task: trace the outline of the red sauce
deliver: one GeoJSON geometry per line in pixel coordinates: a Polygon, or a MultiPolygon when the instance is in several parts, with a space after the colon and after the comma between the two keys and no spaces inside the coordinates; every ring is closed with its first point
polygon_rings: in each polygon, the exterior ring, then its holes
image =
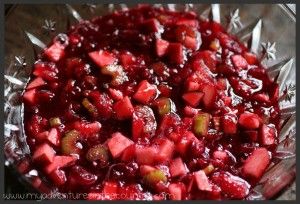
{"type": "Polygon", "coordinates": [[[27,140],[33,155],[34,164],[63,192],[74,192],[89,193],[88,199],[114,199],[112,192],[120,199],[244,199],[259,180],[270,162],[273,151],[277,144],[277,134],[279,130],[278,85],[269,78],[256,55],[252,54],[237,38],[228,34],[220,24],[198,18],[194,12],[173,12],[149,6],[141,6],[132,9],[94,18],[72,26],[68,32],[55,39],[35,63],[31,80],[24,94],[25,116],[24,120],[27,140]]]}

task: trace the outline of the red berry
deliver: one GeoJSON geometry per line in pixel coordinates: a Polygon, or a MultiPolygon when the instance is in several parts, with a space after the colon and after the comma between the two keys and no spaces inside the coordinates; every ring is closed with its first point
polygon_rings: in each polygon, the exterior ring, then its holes
{"type": "Polygon", "coordinates": [[[236,199],[242,199],[246,197],[249,194],[250,186],[248,182],[237,176],[235,176],[228,172],[216,172],[218,173],[214,173],[211,178],[213,182],[219,186],[224,194],[226,194],[229,198],[236,199]]]}
{"type": "Polygon", "coordinates": [[[85,169],[83,167],[76,165],[78,166],[73,166],[70,171],[70,175],[68,176],[71,176],[77,184],[85,186],[87,185],[91,185],[96,182],[97,178],[97,176],[89,172],[85,169]]]}
{"type": "Polygon", "coordinates": [[[143,21],[142,25],[143,29],[147,32],[157,32],[159,31],[161,26],[158,20],[154,18],[150,18],[152,19],[148,19],[144,21],[143,21]]]}
{"type": "Polygon", "coordinates": [[[156,120],[153,112],[151,108],[147,106],[136,106],[134,109],[132,125],[132,137],[134,141],[136,141],[140,138],[151,138],[155,133],[157,126],[156,120]]]}
{"type": "Polygon", "coordinates": [[[257,58],[255,54],[249,52],[245,52],[243,55],[243,56],[246,60],[248,64],[253,65],[257,63],[257,58]]]}
{"type": "Polygon", "coordinates": [[[237,126],[238,120],[236,116],[237,115],[232,114],[228,113],[230,114],[225,114],[222,118],[222,128],[224,132],[224,133],[229,134],[235,134],[237,131],[237,126]]]}
{"type": "Polygon", "coordinates": [[[65,173],[65,171],[57,169],[57,170],[52,171],[49,175],[50,178],[55,184],[56,185],[60,186],[66,183],[67,179],[65,173]]]}
{"type": "Polygon", "coordinates": [[[253,113],[248,112],[244,112],[246,113],[242,113],[239,117],[239,120],[238,121],[241,126],[247,129],[257,129],[259,127],[260,123],[260,119],[258,115],[253,113]]]}

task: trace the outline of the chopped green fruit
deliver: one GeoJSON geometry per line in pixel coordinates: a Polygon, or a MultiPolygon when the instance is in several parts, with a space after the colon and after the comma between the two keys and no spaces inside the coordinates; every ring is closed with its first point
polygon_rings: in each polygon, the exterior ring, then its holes
{"type": "Polygon", "coordinates": [[[203,170],[207,176],[209,174],[213,171],[214,171],[214,166],[211,164],[210,164],[205,168],[203,170]]]}
{"type": "Polygon", "coordinates": [[[109,158],[109,156],[108,149],[104,146],[101,144],[94,146],[88,150],[87,154],[86,155],[86,159],[91,162],[96,161],[100,162],[100,166],[105,167],[103,166],[107,166],[109,158]]]}
{"type": "Polygon", "coordinates": [[[94,117],[97,112],[97,108],[86,98],[84,98],[82,102],[82,105],[89,111],[87,112],[91,113],[94,117]]]}
{"type": "Polygon", "coordinates": [[[194,123],[193,130],[194,128],[194,133],[201,136],[206,136],[208,131],[208,128],[210,120],[211,115],[207,113],[201,113],[197,114],[194,118],[194,123]]]}
{"type": "Polygon", "coordinates": [[[119,65],[112,65],[114,64],[106,66],[101,69],[102,74],[109,75],[112,77],[111,85],[116,86],[120,85],[129,80],[125,72],[124,71],[123,67],[119,65]]]}
{"type": "Polygon", "coordinates": [[[50,126],[53,127],[58,126],[62,124],[60,118],[56,117],[52,118],[50,118],[49,121],[50,126]]]}
{"type": "Polygon", "coordinates": [[[167,182],[167,178],[163,171],[158,169],[159,170],[154,170],[144,176],[143,180],[145,183],[145,184],[150,186],[151,187],[156,186],[154,185],[160,182],[165,183],[167,182]]]}
{"type": "Polygon", "coordinates": [[[63,138],[62,137],[61,143],[62,153],[66,155],[75,154],[79,154],[81,150],[81,149],[78,144],[77,146],[78,141],[80,138],[80,134],[79,132],[75,130],[70,130],[72,131],[67,132],[63,138]]]}
{"type": "Polygon", "coordinates": [[[160,98],[155,100],[155,103],[158,109],[159,114],[162,116],[168,113],[173,112],[174,112],[176,108],[175,109],[175,104],[173,102],[170,98],[160,98]]]}

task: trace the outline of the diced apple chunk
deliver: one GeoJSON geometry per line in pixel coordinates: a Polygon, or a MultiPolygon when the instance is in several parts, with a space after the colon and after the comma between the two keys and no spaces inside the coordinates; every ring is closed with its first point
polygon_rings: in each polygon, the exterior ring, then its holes
{"type": "MultiPolygon", "coordinates": [[[[208,50],[204,50],[206,51],[202,51],[198,52],[195,56],[195,61],[196,59],[199,63],[199,61],[203,61],[203,62],[209,69],[211,71],[215,72],[216,70],[217,60],[215,52],[210,51],[208,50]]],[[[194,66],[194,70],[196,70],[195,68],[194,66]]]]}
{"type": "Polygon", "coordinates": [[[210,108],[214,107],[217,97],[217,91],[215,87],[211,85],[205,85],[203,89],[203,91],[204,95],[202,101],[203,99],[203,103],[206,109],[212,109],[210,108]]]}
{"type": "Polygon", "coordinates": [[[185,106],[184,109],[184,114],[189,117],[193,117],[194,116],[200,112],[200,109],[197,109],[190,106],[185,106]]]}
{"type": "Polygon", "coordinates": [[[39,87],[44,85],[48,83],[44,81],[41,77],[38,77],[36,78],[29,83],[26,88],[26,90],[27,90],[39,87]]]}
{"type": "Polygon", "coordinates": [[[154,147],[150,146],[137,146],[136,151],[136,160],[138,164],[153,165],[155,162],[155,157],[158,151],[158,149],[154,147]]]}
{"type": "Polygon", "coordinates": [[[24,101],[31,105],[34,105],[36,102],[36,93],[37,93],[36,89],[32,89],[25,91],[23,95],[23,99],[26,100],[24,101]]]}
{"type": "Polygon", "coordinates": [[[173,142],[169,140],[164,138],[165,139],[160,139],[158,143],[158,150],[157,154],[155,158],[156,161],[160,163],[164,163],[168,162],[172,158],[175,148],[175,146],[173,142]]]}
{"type": "Polygon", "coordinates": [[[113,134],[111,139],[108,142],[108,147],[113,157],[115,158],[119,157],[126,148],[135,143],[123,135],[119,132],[117,132],[113,134]]]}
{"type": "Polygon", "coordinates": [[[63,58],[65,54],[64,48],[65,48],[64,46],[57,42],[57,43],[52,44],[49,48],[46,49],[44,53],[45,53],[45,54],[51,61],[56,62],[63,58]]]}
{"type": "Polygon", "coordinates": [[[35,162],[44,163],[51,163],[53,160],[55,155],[55,151],[54,150],[49,144],[45,143],[37,147],[33,154],[33,159],[35,162]]]}
{"type": "Polygon", "coordinates": [[[157,87],[154,85],[150,84],[147,80],[144,80],[139,83],[138,88],[134,95],[133,96],[134,99],[139,102],[143,104],[147,104],[156,97],[157,93],[157,87]]]}
{"type": "Polygon", "coordinates": [[[182,45],[183,44],[177,43],[170,43],[168,49],[167,54],[169,58],[169,61],[174,64],[183,64],[184,60],[184,49],[182,45]]]}
{"type": "Polygon", "coordinates": [[[251,155],[247,158],[243,166],[242,171],[243,175],[249,178],[256,179],[256,180],[260,179],[263,174],[268,166],[270,162],[270,156],[268,150],[265,148],[259,148],[255,150],[254,150],[251,155]]]}
{"type": "Polygon", "coordinates": [[[60,142],[59,134],[56,128],[51,128],[47,137],[48,141],[54,145],[57,146],[59,146],[60,142]]]}
{"type": "Polygon", "coordinates": [[[183,195],[185,190],[185,185],[182,183],[171,183],[168,188],[169,189],[170,197],[171,200],[181,200],[183,199],[183,195]]]}
{"type": "Polygon", "coordinates": [[[191,92],[183,94],[183,96],[182,97],[187,104],[188,105],[192,106],[193,107],[197,107],[199,104],[204,94],[201,92],[191,92]]]}
{"type": "Polygon", "coordinates": [[[131,65],[135,63],[136,61],[136,59],[133,54],[129,52],[124,52],[126,53],[122,53],[120,56],[120,60],[122,65],[126,67],[131,65]]]}
{"type": "Polygon", "coordinates": [[[212,191],[212,187],[204,171],[202,170],[200,170],[196,172],[195,171],[194,175],[197,186],[199,190],[206,191],[212,191]]]}
{"type": "Polygon", "coordinates": [[[44,168],[45,172],[48,174],[49,174],[54,171],[61,168],[74,164],[77,159],[76,157],[70,156],[55,156],[52,162],[44,168]]]}
{"type": "Polygon", "coordinates": [[[90,200],[115,200],[117,199],[117,195],[119,188],[118,184],[115,182],[111,181],[107,181],[105,182],[104,182],[102,191],[101,193],[97,192],[92,192],[88,193],[88,195],[87,199],[90,200]]]}
{"type": "Polygon", "coordinates": [[[181,138],[177,141],[176,146],[176,150],[181,156],[185,156],[189,151],[188,147],[189,148],[191,144],[194,140],[197,140],[196,136],[192,133],[193,132],[188,131],[187,132],[183,134],[181,138]]]}
{"type": "Polygon", "coordinates": [[[169,46],[169,42],[165,40],[161,39],[157,39],[156,42],[156,52],[157,56],[161,57],[165,55],[167,52],[169,46]]]}
{"type": "Polygon", "coordinates": [[[101,50],[97,51],[95,51],[88,53],[89,57],[93,60],[93,62],[101,68],[102,67],[107,66],[113,64],[116,60],[115,56],[111,53],[107,51],[101,50]]]}
{"type": "Polygon", "coordinates": [[[127,96],[122,99],[118,101],[114,104],[113,108],[116,113],[117,118],[120,120],[128,119],[131,118],[134,111],[134,109],[130,100],[128,96],[127,96]]]}
{"type": "Polygon", "coordinates": [[[188,173],[188,170],[186,166],[183,162],[181,158],[179,157],[171,161],[169,169],[170,169],[170,173],[172,177],[175,177],[185,175],[188,173]]]}
{"type": "Polygon", "coordinates": [[[123,93],[120,91],[116,89],[110,88],[109,87],[109,91],[111,98],[117,101],[123,99],[123,93]]]}
{"type": "Polygon", "coordinates": [[[122,154],[121,159],[122,161],[127,162],[134,160],[136,153],[135,154],[136,150],[135,144],[134,144],[132,145],[131,145],[124,150],[122,154]]]}

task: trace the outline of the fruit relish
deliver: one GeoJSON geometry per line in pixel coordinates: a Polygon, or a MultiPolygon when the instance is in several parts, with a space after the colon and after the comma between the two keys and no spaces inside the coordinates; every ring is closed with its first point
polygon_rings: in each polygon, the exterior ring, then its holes
{"type": "Polygon", "coordinates": [[[124,11],[119,11],[74,25],[66,34],[59,34],[44,51],[34,65],[31,79],[23,95],[24,103],[24,122],[28,145],[32,153],[33,165],[39,170],[62,192],[88,193],[87,199],[94,200],[150,200],[245,199],[260,179],[272,160],[272,154],[278,142],[277,135],[279,131],[278,85],[269,78],[258,57],[252,53],[235,37],[227,33],[220,24],[205,19],[201,19],[193,12],[177,12],[144,5],[124,11]]]}

